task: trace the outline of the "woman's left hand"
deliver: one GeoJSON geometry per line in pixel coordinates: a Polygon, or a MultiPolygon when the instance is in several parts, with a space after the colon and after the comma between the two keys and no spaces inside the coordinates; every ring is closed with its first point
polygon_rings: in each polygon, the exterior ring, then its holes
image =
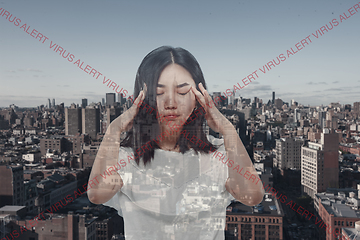
{"type": "Polygon", "coordinates": [[[206,113],[205,115],[205,119],[206,119],[209,126],[213,131],[218,132],[224,135],[225,131],[229,126],[233,127],[229,120],[225,117],[222,114],[216,107],[211,97],[207,91],[200,82],[199,86],[199,90],[200,89],[202,93],[199,92],[196,88],[192,87],[191,88],[191,89],[195,96],[198,101],[204,109],[206,113]]]}

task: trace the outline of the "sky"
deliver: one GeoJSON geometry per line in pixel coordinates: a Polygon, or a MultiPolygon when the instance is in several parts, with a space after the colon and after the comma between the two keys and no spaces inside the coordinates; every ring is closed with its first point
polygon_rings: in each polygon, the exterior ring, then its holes
{"type": "Polygon", "coordinates": [[[310,1],[276,0],[217,1],[213,0],[176,0],[132,1],[128,0],[96,1],[80,0],[76,1],[0,0],[0,107],[8,107],[11,103],[21,107],[35,107],[47,103],[47,99],[55,98],[56,104],[64,102],[66,107],[73,103],[81,103],[81,98],[87,98],[89,102],[99,102],[109,92],[115,91],[104,83],[104,79],[110,79],[132,95],[136,71],[145,55],[157,47],[165,45],[185,48],[193,54],[200,64],[210,93],[217,91],[233,90],[238,83],[243,86],[242,80],[256,71],[257,77],[250,82],[245,80],[248,85],[236,91],[236,96],[247,98],[258,97],[267,102],[275,91],[277,97],[288,103],[293,99],[302,104],[312,106],[337,102],[348,105],[360,100],[360,27],[360,10],[353,7],[359,1],[327,0],[310,1]],[[267,71],[264,65],[282,55],[285,59],[267,71]],[[59,52],[53,50],[61,45],[64,54],[73,54],[72,58],[63,58],[59,52]],[[332,30],[324,31],[325,24],[332,30]],[[316,32],[323,26],[323,32],[316,32]],[[87,74],[83,69],[88,65],[87,74]],[[93,74],[89,74],[93,68],[93,74]]]}

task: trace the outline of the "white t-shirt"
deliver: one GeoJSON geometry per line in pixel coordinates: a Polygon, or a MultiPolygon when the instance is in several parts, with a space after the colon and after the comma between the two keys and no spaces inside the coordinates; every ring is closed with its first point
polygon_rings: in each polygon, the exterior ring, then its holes
{"type": "MultiPolygon", "coordinates": [[[[119,215],[123,216],[126,240],[200,240],[223,240],[226,214],[226,208],[230,203],[232,197],[225,188],[225,183],[228,177],[228,166],[214,157],[217,152],[211,154],[197,153],[192,149],[184,154],[157,149],[155,151],[154,158],[146,167],[141,163],[139,167],[134,160],[128,163],[127,159],[133,152],[131,148],[120,147],[119,160],[124,159],[128,164],[118,171],[123,181],[123,186],[117,194],[105,204],[118,210],[119,215]]],[[[217,151],[225,154],[223,140],[209,136],[209,141],[216,145],[222,144],[217,151]]]]}

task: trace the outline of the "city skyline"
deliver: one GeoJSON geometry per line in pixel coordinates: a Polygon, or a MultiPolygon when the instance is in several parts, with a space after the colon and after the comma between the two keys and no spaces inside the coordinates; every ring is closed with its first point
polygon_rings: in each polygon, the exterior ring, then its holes
{"type": "Polygon", "coordinates": [[[99,102],[107,92],[115,92],[107,80],[111,79],[120,88],[128,92],[127,97],[132,94],[136,71],[143,57],[153,49],[162,45],[180,46],[190,51],[198,60],[204,73],[209,92],[224,92],[241,82],[245,78],[257,70],[258,77],[236,93],[236,97],[270,99],[272,91],[276,92],[276,97],[288,102],[292,99],[304,105],[327,105],[333,102],[348,104],[359,101],[360,78],[357,73],[360,51],[356,46],[360,39],[360,34],[355,31],[360,13],[353,6],[358,2],[326,1],[322,0],[317,2],[305,1],[303,6],[298,6],[294,3],[279,1],[270,3],[266,1],[219,3],[215,1],[181,2],[116,2],[98,3],[68,2],[59,7],[50,2],[2,1],[0,5],[0,24],[4,33],[1,39],[0,49],[3,57],[0,61],[0,107],[8,107],[11,103],[21,107],[33,107],[45,104],[48,98],[55,98],[57,103],[64,102],[66,106],[85,98],[92,102],[99,102]],[[21,23],[10,22],[4,10],[12,14],[11,18],[21,19],[21,23]],[[276,59],[282,55],[286,57],[285,61],[276,59]],[[63,12],[68,12],[69,17],[64,18],[63,12]]]}

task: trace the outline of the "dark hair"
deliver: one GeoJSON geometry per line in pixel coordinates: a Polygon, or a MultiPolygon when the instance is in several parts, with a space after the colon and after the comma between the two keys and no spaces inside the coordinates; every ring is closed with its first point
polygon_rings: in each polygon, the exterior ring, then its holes
{"type": "MultiPolygon", "coordinates": [[[[156,90],[159,78],[164,68],[171,64],[178,64],[187,70],[191,75],[196,85],[197,90],[199,90],[198,85],[200,82],[206,88],[204,77],[199,64],[192,54],[183,48],[175,48],[167,46],[162,46],[150,52],[143,60],[139,67],[136,77],[134,89],[134,98],[135,100],[146,82],[147,90],[146,96],[141,106],[137,115],[134,120],[132,129],[128,131],[126,136],[120,145],[126,147],[131,147],[134,153],[136,163],[139,164],[140,157],[145,165],[150,162],[154,155],[154,150],[160,148],[157,143],[159,138],[160,130],[157,118],[157,113],[156,90]],[[146,145],[146,152],[142,147],[146,145]],[[142,153],[138,153],[139,148],[142,153]],[[150,108],[154,109],[151,113],[150,108]],[[147,147],[149,144],[150,148],[147,147]]],[[[195,143],[188,141],[182,133],[175,145],[180,147],[180,152],[184,153],[189,150],[189,146],[197,152],[201,152],[208,153],[218,148],[209,142],[203,128],[204,120],[204,114],[200,114],[194,110],[183,126],[182,131],[190,132],[189,137],[194,136],[205,144],[202,147],[195,143]]],[[[196,106],[197,111],[201,110],[205,114],[205,111],[197,101],[196,106]]]]}

